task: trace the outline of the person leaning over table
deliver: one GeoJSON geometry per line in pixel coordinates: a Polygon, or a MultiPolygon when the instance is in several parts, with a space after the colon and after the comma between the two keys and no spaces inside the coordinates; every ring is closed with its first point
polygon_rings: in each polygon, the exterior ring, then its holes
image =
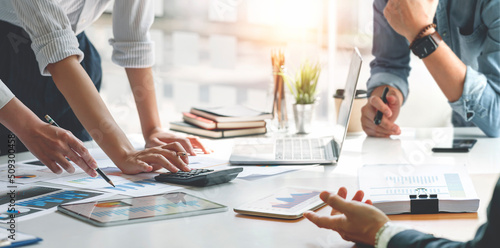
{"type": "Polygon", "coordinates": [[[348,191],[344,187],[340,188],[337,195],[325,191],[320,194],[320,198],[332,208],[331,216],[320,216],[310,211],[303,214],[306,218],[321,228],[331,229],[339,233],[343,239],[355,242],[374,246],[380,248],[392,247],[397,248],[401,247],[426,248],[444,247],[449,248],[488,248],[498,247],[500,243],[500,177],[496,184],[491,201],[488,207],[487,218],[487,222],[479,227],[474,238],[466,242],[461,242],[440,238],[399,225],[391,223],[388,217],[381,211],[372,205],[370,200],[365,201],[365,203],[361,202],[364,196],[363,191],[359,190],[350,202],[345,200],[348,191]]]}
{"type": "Polygon", "coordinates": [[[500,0],[375,0],[373,5],[374,9],[374,23],[373,54],[375,58],[371,63],[371,76],[367,83],[368,92],[370,96],[368,103],[362,108],[362,127],[369,136],[384,137],[401,134],[399,126],[394,123],[398,116],[401,106],[408,97],[408,85],[410,50],[417,53],[448,100],[453,110],[452,119],[453,126],[477,126],[489,137],[500,137],[500,0]],[[384,114],[380,125],[375,125],[373,120],[378,109],[384,114]],[[387,98],[388,103],[384,104],[380,97],[386,85],[390,88],[387,98]],[[415,41],[419,33],[422,38],[415,41]],[[433,22],[437,27],[432,27],[433,22]]]}
{"type": "MultiPolygon", "coordinates": [[[[30,151],[52,171],[58,174],[62,173],[61,167],[70,172],[74,172],[74,168],[64,157],[68,157],[80,167],[88,174],[93,177],[97,176],[96,167],[97,169],[97,163],[80,140],[79,140],[70,132],[42,121],[13,95],[11,92],[0,79],[0,123],[17,135],[30,151]]],[[[14,143],[13,148],[17,148],[14,143]]]]}
{"type": "MultiPolygon", "coordinates": [[[[138,110],[143,135],[146,142],[146,150],[136,151],[116,123],[98,93],[100,87],[102,74],[99,54],[88,39],[83,31],[102,14],[110,0],[70,0],[66,1],[44,0],[14,0],[0,2],[0,70],[0,77],[18,98],[40,118],[47,114],[51,115],[61,126],[73,132],[75,136],[84,141],[93,138],[114,163],[125,173],[132,174],[151,171],[164,167],[170,171],[189,170],[187,153],[195,155],[193,145],[205,149],[195,138],[192,143],[188,140],[162,130],[157,107],[151,66],[154,62],[153,44],[149,36],[149,29],[154,19],[152,0],[135,1],[131,0],[114,1],[113,10],[113,38],[109,41],[113,48],[112,61],[125,68],[138,110]]],[[[6,137],[9,132],[5,129],[0,132],[1,137],[6,137]]]]}

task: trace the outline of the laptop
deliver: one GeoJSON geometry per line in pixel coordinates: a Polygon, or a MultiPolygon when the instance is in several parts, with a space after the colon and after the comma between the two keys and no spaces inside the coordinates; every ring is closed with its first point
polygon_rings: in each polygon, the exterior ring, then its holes
{"type": "Polygon", "coordinates": [[[235,139],[233,149],[229,160],[231,164],[250,165],[258,165],[262,164],[271,165],[291,165],[295,164],[299,165],[316,164],[332,164],[338,162],[341,150],[347,131],[348,124],[360,71],[362,63],[362,59],[358,49],[356,47],[353,52],[345,89],[344,99],[340,107],[336,125],[332,123],[334,127],[334,137],[306,138],[293,137],[277,138],[249,138],[235,139]]]}

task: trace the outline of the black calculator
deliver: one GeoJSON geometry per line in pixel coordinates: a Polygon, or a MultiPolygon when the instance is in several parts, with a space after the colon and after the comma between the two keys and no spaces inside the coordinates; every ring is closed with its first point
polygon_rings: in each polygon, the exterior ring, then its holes
{"type": "Polygon", "coordinates": [[[217,184],[225,183],[230,181],[234,179],[244,169],[240,167],[226,169],[222,170],[200,169],[194,169],[188,172],[180,171],[174,173],[170,172],[160,174],[154,178],[156,181],[163,182],[179,184],[195,186],[207,186],[217,184]]]}

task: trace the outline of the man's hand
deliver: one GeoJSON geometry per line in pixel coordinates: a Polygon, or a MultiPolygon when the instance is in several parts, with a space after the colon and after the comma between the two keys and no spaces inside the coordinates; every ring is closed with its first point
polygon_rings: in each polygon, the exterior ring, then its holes
{"type": "Polygon", "coordinates": [[[319,227],[333,230],[339,233],[343,239],[350,241],[367,244],[373,246],[375,242],[375,236],[378,231],[389,219],[385,214],[378,209],[372,206],[369,200],[364,203],[360,202],[365,194],[361,191],[358,191],[355,195],[352,201],[349,202],[344,199],[347,192],[346,188],[341,188],[337,195],[325,191],[320,194],[320,198],[332,208],[331,216],[320,216],[313,212],[308,212],[304,213],[304,216],[319,227]]]}
{"type": "Polygon", "coordinates": [[[391,135],[399,135],[401,132],[399,126],[394,123],[398,116],[403,100],[402,93],[397,89],[389,86],[389,91],[386,96],[387,104],[384,103],[381,98],[382,92],[386,86],[378,86],[372,93],[366,105],[362,107],[362,114],[361,121],[363,129],[367,135],[377,137],[388,137],[391,135]],[[383,115],[380,125],[375,125],[374,120],[377,111],[381,111],[383,115]]]}
{"type": "Polygon", "coordinates": [[[391,26],[395,31],[406,38],[410,42],[412,42],[422,29],[426,27],[427,25],[432,24],[439,1],[440,0],[389,0],[384,10],[384,15],[391,26]]]}

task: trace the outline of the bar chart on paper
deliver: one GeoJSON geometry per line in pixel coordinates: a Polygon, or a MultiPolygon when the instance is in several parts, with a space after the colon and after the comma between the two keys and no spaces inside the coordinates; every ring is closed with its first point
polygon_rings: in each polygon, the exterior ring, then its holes
{"type": "Polygon", "coordinates": [[[371,189],[371,196],[376,198],[382,196],[403,196],[405,197],[411,194],[416,194],[416,188],[425,188],[424,193],[431,194],[436,194],[448,197],[465,197],[465,193],[459,174],[455,173],[445,173],[441,175],[397,176],[391,175],[385,176],[385,186],[373,187],[371,189]]]}
{"type": "Polygon", "coordinates": [[[359,181],[360,189],[364,191],[367,199],[371,199],[376,206],[386,213],[394,213],[409,212],[410,208],[410,195],[428,195],[435,194],[439,200],[439,210],[445,212],[471,212],[476,211],[479,205],[479,200],[469,177],[464,166],[456,165],[366,165],[359,170],[359,181]]]}
{"type": "Polygon", "coordinates": [[[110,180],[112,180],[116,187],[110,186],[103,178],[99,177],[94,178],[86,175],[77,175],[60,178],[49,181],[52,183],[82,188],[99,190],[118,194],[122,194],[132,196],[140,196],[149,195],[153,193],[160,193],[178,189],[181,187],[156,182],[153,178],[158,173],[146,173],[135,175],[128,175],[124,174],[117,168],[110,168],[101,169],[106,173],[110,180]]]}

